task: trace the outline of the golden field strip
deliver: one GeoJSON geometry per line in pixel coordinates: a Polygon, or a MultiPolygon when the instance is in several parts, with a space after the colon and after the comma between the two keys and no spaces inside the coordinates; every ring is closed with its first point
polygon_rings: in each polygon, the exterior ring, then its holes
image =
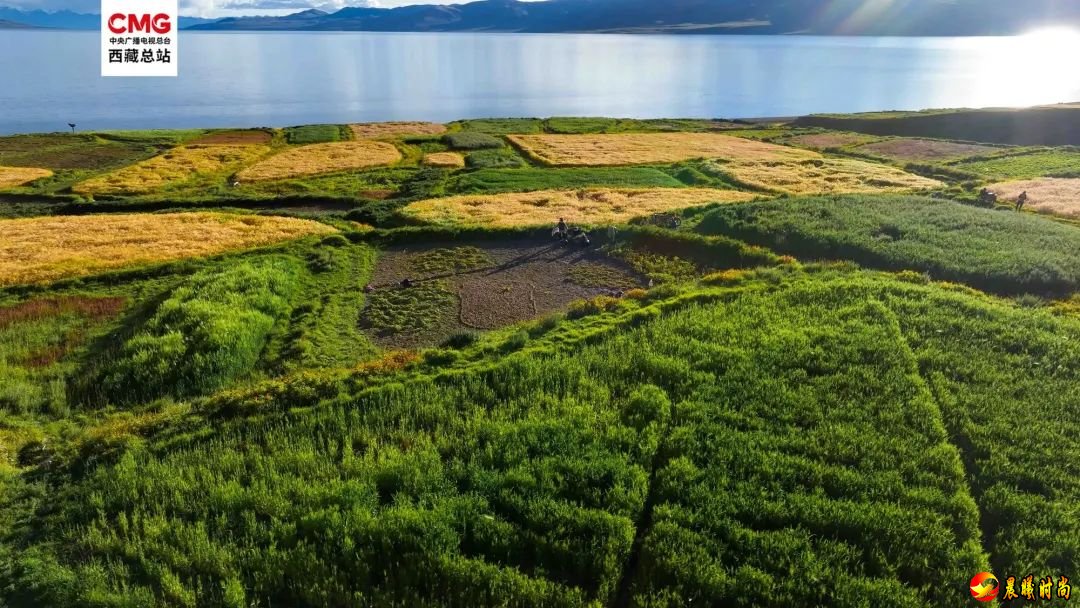
{"type": "Polygon", "coordinates": [[[4,189],[16,187],[33,181],[39,179],[52,176],[53,172],[47,169],[24,167],[0,167],[0,189],[4,189]]]}
{"type": "Polygon", "coordinates": [[[465,168],[465,159],[461,154],[453,152],[439,152],[425,155],[423,159],[423,164],[433,167],[444,168],[465,168]]]}
{"type": "Polygon", "coordinates": [[[728,162],[716,162],[718,168],[744,184],[782,194],[797,195],[855,193],[878,193],[901,192],[936,188],[944,186],[941,182],[909,173],[894,167],[851,159],[820,158],[810,160],[770,162],[760,162],[749,160],[739,160],[728,162]]]}
{"type": "Polygon", "coordinates": [[[493,227],[500,228],[554,224],[561,217],[570,223],[592,225],[607,223],[620,223],[636,217],[712,203],[741,202],[757,198],[751,193],[727,190],[687,188],[621,189],[556,190],[488,195],[468,195],[418,201],[406,206],[404,213],[417,219],[438,224],[493,227]]]}
{"type": "Polygon", "coordinates": [[[1029,200],[1024,208],[1046,213],[1080,219],[1080,178],[1039,178],[1035,179],[1000,183],[987,187],[998,195],[999,201],[1006,202],[1015,201],[1022,192],[1028,192],[1029,200]]]}
{"type": "Polygon", "coordinates": [[[438,135],[446,132],[447,128],[442,124],[426,122],[384,122],[380,123],[363,123],[349,125],[355,139],[369,139],[390,138],[408,136],[438,135]]]}
{"type": "Polygon", "coordinates": [[[388,165],[401,160],[401,154],[395,146],[385,142],[365,140],[307,145],[291,148],[267,158],[239,172],[236,177],[241,181],[261,181],[304,176],[354,169],[360,169],[388,165]]]}
{"type": "Polygon", "coordinates": [[[508,135],[510,140],[537,161],[554,166],[608,166],[680,162],[699,158],[748,159],[765,161],[798,160],[821,158],[815,152],[715,133],[648,133],[644,134],[547,135],[508,135]]]}
{"type": "Polygon", "coordinates": [[[171,261],[184,258],[215,255],[226,251],[260,246],[314,234],[328,234],[336,231],[332,227],[312,221],[280,217],[200,212],[196,213],[88,215],[84,216],[51,216],[22,219],[0,220],[0,286],[42,282],[88,275],[119,268],[171,261]]]}
{"type": "Polygon", "coordinates": [[[147,194],[182,184],[198,176],[229,173],[269,152],[269,147],[258,145],[189,145],[175,148],[152,158],[101,176],[76,184],[71,190],[77,194],[92,195],[130,195],[147,194]]]}

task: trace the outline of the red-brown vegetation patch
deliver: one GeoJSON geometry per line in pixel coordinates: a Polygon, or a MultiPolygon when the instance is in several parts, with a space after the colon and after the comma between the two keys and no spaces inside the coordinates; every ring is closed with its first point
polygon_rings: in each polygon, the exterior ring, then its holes
{"type": "Polygon", "coordinates": [[[237,145],[269,145],[273,137],[271,131],[260,129],[252,129],[248,130],[243,130],[223,131],[206,134],[189,143],[196,144],[237,145]]]}
{"type": "Polygon", "coordinates": [[[1001,149],[992,146],[923,139],[901,139],[888,140],[867,144],[859,147],[858,151],[900,161],[936,161],[953,160],[992,153],[1001,149]]]}
{"type": "Polygon", "coordinates": [[[75,314],[93,320],[104,320],[118,315],[126,305],[127,299],[123,297],[100,297],[67,296],[63,297],[32,300],[14,305],[0,308],[0,329],[22,322],[45,319],[67,314],[75,314]]]}

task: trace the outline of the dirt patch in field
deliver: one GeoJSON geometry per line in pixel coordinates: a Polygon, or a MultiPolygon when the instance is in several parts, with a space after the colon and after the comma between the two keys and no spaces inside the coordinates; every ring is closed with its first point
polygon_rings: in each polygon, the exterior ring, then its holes
{"type": "Polygon", "coordinates": [[[269,145],[273,136],[269,131],[255,129],[257,130],[245,130],[225,131],[207,134],[192,141],[193,144],[241,145],[269,145]]]}
{"type": "Polygon", "coordinates": [[[823,133],[819,134],[798,135],[786,139],[785,143],[799,147],[820,150],[863,144],[875,141],[876,137],[852,133],[823,133]]]}
{"type": "Polygon", "coordinates": [[[335,142],[294,147],[269,157],[239,172],[236,177],[241,181],[259,181],[313,175],[388,165],[401,159],[401,153],[390,143],[365,140],[360,141],[335,142]]]}
{"type": "Polygon", "coordinates": [[[0,167],[0,189],[4,189],[11,188],[26,184],[33,181],[53,175],[52,171],[45,169],[37,168],[15,167],[0,167]]]}
{"type": "Polygon", "coordinates": [[[863,152],[890,159],[902,161],[936,161],[955,160],[1000,151],[1000,148],[989,146],[922,139],[893,139],[867,144],[859,147],[856,151],[863,152]]]}
{"type": "Polygon", "coordinates": [[[988,187],[996,193],[1001,201],[1014,201],[1023,192],[1028,192],[1029,200],[1025,208],[1044,213],[1080,219],[1080,178],[1040,178],[1036,179],[999,183],[988,187]]]}
{"type": "MultiPolygon", "coordinates": [[[[393,247],[381,253],[371,281],[377,292],[387,290],[396,294],[385,298],[370,298],[361,322],[380,346],[392,348],[407,348],[436,345],[458,332],[493,329],[536,318],[566,308],[572,301],[608,294],[644,283],[629,267],[594,250],[560,245],[546,240],[533,239],[514,243],[456,243],[393,247]],[[423,322],[399,331],[389,331],[372,323],[371,301],[404,301],[403,291],[427,289],[421,294],[434,302],[451,301],[452,305],[435,315],[428,313],[432,307],[420,304],[413,318],[424,317],[423,322]],[[443,254],[463,249],[461,258],[477,261],[464,269],[452,268],[423,273],[415,271],[417,267],[429,267],[433,251],[449,261],[453,256],[443,254]],[[404,278],[411,278],[417,286],[405,288],[399,285],[404,278]],[[613,284],[607,286],[596,278],[602,278],[613,284]],[[575,272],[584,266],[586,272],[575,272]],[[582,275],[593,280],[581,280],[582,275]]],[[[380,318],[391,317],[378,310],[380,318]]]]}
{"type": "Polygon", "coordinates": [[[445,125],[427,122],[385,122],[381,123],[363,123],[349,125],[356,139],[368,139],[391,138],[410,136],[437,135],[445,133],[447,129],[445,125]]]}
{"type": "Polygon", "coordinates": [[[591,188],[578,190],[548,190],[525,193],[511,193],[488,195],[465,195],[419,201],[410,204],[402,212],[422,221],[445,225],[511,227],[552,224],[561,217],[574,224],[598,225],[624,222],[636,217],[713,203],[748,201],[756,197],[753,193],[729,190],[689,188],[614,189],[591,188]]]}
{"type": "Polygon", "coordinates": [[[634,133],[626,134],[551,135],[508,135],[509,139],[537,161],[553,166],[609,166],[660,163],[672,163],[701,158],[769,160],[798,160],[821,157],[815,152],[715,133],[634,133]]]}

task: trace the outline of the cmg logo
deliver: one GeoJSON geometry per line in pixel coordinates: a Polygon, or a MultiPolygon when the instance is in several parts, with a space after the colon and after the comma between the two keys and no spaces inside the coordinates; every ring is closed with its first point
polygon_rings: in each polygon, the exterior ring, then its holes
{"type": "Polygon", "coordinates": [[[108,19],[108,29],[114,34],[137,33],[145,33],[166,34],[170,32],[172,28],[170,15],[165,13],[159,13],[152,15],[148,13],[142,14],[113,13],[108,19]]]}

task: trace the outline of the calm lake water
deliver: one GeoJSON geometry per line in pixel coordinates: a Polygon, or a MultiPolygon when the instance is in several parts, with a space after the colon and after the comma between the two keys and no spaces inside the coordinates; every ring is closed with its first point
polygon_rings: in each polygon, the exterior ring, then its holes
{"type": "Polygon", "coordinates": [[[77,122],[80,129],[163,128],[223,126],[282,126],[307,123],[417,119],[441,121],[471,117],[581,115],[632,117],[751,117],[936,107],[1016,106],[1080,100],[1079,36],[1063,33],[1001,38],[847,38],[823,37],[325,33],[181,33],[178,78],[99,78],[98,33],[0,31],[0,133],[64,130],[66,122],[77,122]]]}

